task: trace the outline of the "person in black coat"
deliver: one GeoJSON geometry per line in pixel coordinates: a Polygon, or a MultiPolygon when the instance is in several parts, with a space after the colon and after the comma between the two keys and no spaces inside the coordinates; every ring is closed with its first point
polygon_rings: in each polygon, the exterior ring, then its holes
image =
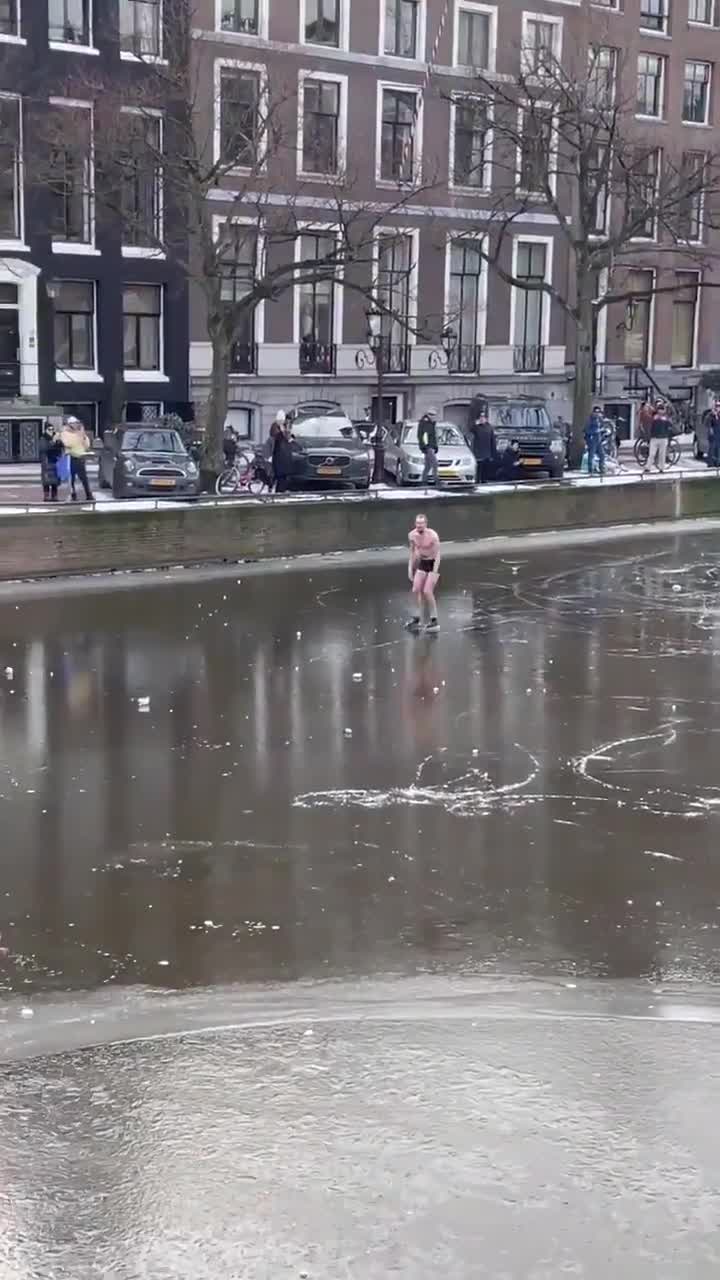
{"type": "Polygon", "coordinates": [[[272,458],[273,472],[275,479],[275,492],[280,493],[287,492],[293,469],[293,454],[289,430],[286,423],[277,423],[278,429],[274,437],[272,451],[272,458]]]}
{"type": "Polygon", "coordinates": [[[41,435],[39,443],[39,452],[41,471],[41,480],[45,502],[57,502],[59,483],[58,464],[63,452],[63,443],[52,429],[48,428],[41,435]]]}
{"type": "Polygon", "coordinates": [[[496,457],[495,434],[491,426],[486,412],[482,408],[476,418],[469,425],[470,446],[476,461],[476,483],[481,484],[491,481],[494,477],[496,469],[496,457]]]}

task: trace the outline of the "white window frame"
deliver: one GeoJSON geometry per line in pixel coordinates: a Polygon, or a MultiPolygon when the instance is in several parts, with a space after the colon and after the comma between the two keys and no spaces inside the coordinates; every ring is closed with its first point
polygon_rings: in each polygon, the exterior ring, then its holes
{"type": "Polygon", "coordinates": [[[27,45],[27,39],[22,36],[22,0],[17,0],[17,34],[13,35],[0,33],[0,43],[6,43],[20,45],[27,45]]]}
{"type": "Polygon", "coordinates": [[[378,80],[376,90],[376,150],[375,173],[376,184],[385,189],[397,190],[411,184],[417,184],[420,180],[422,172],[424,113],[424,96],[423,87],[417,83],[384,81],[378,80]],[[416,132],[412,171],[412,176],[408,183],[382,177],[382,128],[383,96],[385,91],[406,93],[412,93],[420,101],[416,117],[416,132]]]}
{"type": "MultiPolygon", "coordinates": [[[[553,237],[528,234],[513,235],[511,269],[513,277],[517,276],[518,247],[520,243],[540,243],[546,246],[544,279],[546,284],[552,284],[553,276],[554,246],[555,242],[553,237]]],[[[542,294],[547,300],[547,305],[543,309],[541,337],[540,345],[547,349],[550,337],[551,314],[554,300],[549,294],[542,294]]],[[[511,287],[510,311],[509,344],[511,351],[515,346],[514,334],[518,295],[527,292],[514,285],[511,287]]]]}
{"type": "Polygon", "coordinates": [[[458,63],[459,49],[459,37],[460,13],[462,10],[472,13],[489,15],[489,34],[488,65],[487,72],[492,74],[496,71],[498,6],[481,3],[477,0],[455,0],[453,22],[452,63],[454,68],[464,64],[458,63]]]}
{"type": "Polygon", "coordinates": [[[92,102],[51,96],[48,101],[49,106],[55,109],[83,110],[88,112],[90,124],[89,186],[87,205],[87,239],[80,242],[70,242],[52,239],[51,250],[53,254],[80,254],[86,256],[90,253],[97,253],[95,241],[96,224],[95,195],[95,132],[94,107],[92,102]]]}
{"type": "MultiPolygon", "coordinates": [[[[699,333],[699,321],[702,293],[702,271],[698,269],[677,267],[676,272],[695,275],[696,279],[695,285],[696,295],[693,321],[692,348],[691,354],[692,360],[690,365],[672,365],[672,330],[671,334],[671,369],[683,370],[697,368],[699,333]]],[[[672,298],[673,307],[677,296],[673,293],[672,298]]]]}
{"type": "MultiPolygon", "coordinates": [[[[80,368],[73,366],[64,366],[54,363],[55,379],[57,383],[77,383],[104,382],[104,377],[98,372],[98,289],[96,280],[81,280],[67,277],[55,282],[60,283],[91,285],[92,289],[92,304],[93,364],[91,369],[80,368]]],[[[53,352],[55,347],[54,323],[55,315],[53,308],[53,352]]]]}
{"type": "Polygon", "coordinates": [[[148,54],[144,55],[139,55],[127,50],[120,50],[120,60],[125,61],[139,63],[144,63],[150,65],[167,65],[167,60],[164,55],[164,23],[165,15],[164,0],[160,0],[159,9],[159,53],[152,55],[148,54]]]}
{"type": "MultiPolygon", "coordinates": [[[[93,56],[99,56],[100,50],[95,46],[94,19],[94,11],[93,0],[88,0],[88,33],[91,41],[85,45],[62,41],[48,40],[49,49],[55,51],[76,53],[93,56]]],[[[18,0],[19,6],[22,0],[18,0]]]]}
{"type": "Polygon", "coordinates": [[[607,12],[620,12],[620,7],[619,0],[611,0],[607,3],[603,3],[602,0],[591,0],[591,7],[607,12]]]}
{"type": "Polygon", "coordinates": [[[260,39],[268,40],[269,30],[269,0],[258,0],[258,34],[240,32],[224,29],[221,24],[223,0],[215,0],[215,30],[225,38],[251,42],[260,39]]]}
{"type": "MultiPolygon", "coordinates": [[[[344,309],[344,270],[339,266],[337,277],[334,281],[333,294],[333,342],[336,347],[342,345],[343,339],[344,309]]],[[[306,222],[297,223],[297,235],[294,247],[294,263],[301,262],[301,241],[304,234],[324,235],[335,238],[336,243],[340,243],[341,227],[335,223],[329,224],[306,222]]],[[[300,284],[296,280],[293,286],[293,343],[297,348],[300,343],[300,284]]]]}
{"type": "Polygon", "coordinates": [[[720,25],[720,14],[718,10],[718,0],[712,0],[713,19],[708,23],[698,19],[694,19],[689,16],[690,12],[690,4],[688,4],[688,26],[709,30],[717,30],[720,25]]]}
{"type": "MultiPolygon", "coordinates": [[[[229,214],[227,215],[213,215],[212,224],[213,240],[216,244],[219,239],[221,227],[229,222],[235,225],[248,226],[254,228],[257,233],[257,261],[264,265],[266,253],[266,235],[264,230],[263,223],[253,218],[229,214]]],[[[255,315],[254,336],[255,342],[259,347],[265,340],[265,300],[263,299],[255,308],[255,315]]],[[[231,374],[230,377],[246,377],[246,374],[231,374]]]]}
{"type": "Polygon", "coordinates": [[[259,141],[257,163],[253,166],[234,166],[224,171],[226,177],[235,174],[246,176],[250,174],[265,172],[267,166],[269,93],[268,70],[266,64],[250,62],[228,58],[215,58],[213,78],[214,94],[213,160],[215,164],[220,163],[221,149],[221,88],[222,70],[228,68],[259,74],[260,80],[258,104],[260,112],[264,112],[265,124],[259,141]]]}
{"type": "Polygon", "coordinates": [[[599,65],[598,58],[594,55],[607,51],[612,55],[612,70],[611,91],[606,102],[599,103],[599,109],[614,108],[617,98],[618,76],[618,49],[613,45],[597,44],[589,47],[588,52],[588,82],[591,82],[590,73],[591,69],[597,71],[599,65]],[[594,67],[593,60],[595,56],[594,67]]]}
{"type": "Polygon", "coordinates": [[[0,237],[0,250],[12,249],[28,251],[28,246],[24,244],[25,230],[24,173],[24,122],[23,97],[19,94],[1,90],[0,99],[10,99],[18,104],[18,129],[19,153],[17,171],[17,178],[18,188],[17,193],[18,233],[17,237],[0,237]]]}
{"type": "MultiPolygon", "coordinates": [[[[160,121],[160,150],[164,155],[165,129],[165,115],[162,110],[154,108],[123,106],[120,114],[137,115],[143,117],[151,117],[160,121]]],[[[122,244],[121,252],[122,258],[140,258],[162,260],[166,259],[166,253],[158,248],[122,244]]],[[[158,185],[157,199],[158,203],[158,239],[162,241],[164,237],[164,172],[161,166],[157,177],[158,185]]]]}
{"type": "MultiPolygon", "coordinates": [[[[703,233],[704,227],[704,220],[705,202],[706,194],[705,190],[701,190],[698,194],[699,203],[698,218],[700,235],[694,239],[688,239],[679,241],[679,243],[690,245],[700,245],[704,243],[704,237],[703,233]]],[[[707,153],[698,151],[694,152],[691,151],[683,154],[702,154],[704,164],[707,164],[707,153]]]]}
{"type": "MultiPolygon", "coordinates": [[[[124,287],[146,287],[150,286],[159,289],[160,297],[159,336],[159,366],[158,370],[132,369],[123,369],[123,378],[126,383],[131,382],[139,383],[148,382],[169,382],[170,378],[165,372],[165,339],[166,283],[156,281],[142,281],[123,279],[121,283],[121,300],[124,287]]],[[[123,309],[123,326],[125,313],[123,309]]]]}
{"type": "MultiPolygon", "coordinates": [[[[644,56],[657,57],[660,65],[660,113],[657,115],[648,115],[642,112],[635,110],[635,118],[641,120],[656,121],[665,120],[667,59],[662,55],[649,53],[641,49],[638,53],[637,57],[644,56]]],[[[636,71],[636,97],[637,95],[637,79],[640,71],[636,71]]]]}
{"type": "MultiPolygon", "coordinates": [[[[487,236],[481,235],[453,233],[448,232],[446,236],[444,280],[444,295],[443,314],[446,327],[453,324],[453,317],[450,313],[451,256],[453,244],[461,242],[475,242],[484,250],[487,245],[487,236]]],[[[475,346],[483,348],[486,344],[487,328],[488,278],[488,263],[482,256],[478,290],[478,302],[475,327],[475,346]]]]}
{"type": "Polygon", "coordinates": [[[494,140],[493,131],[494,110],[492,102],[486,99],[480,94],[469,91],[458,91],[451,94],[450,102],[450,126],[448,188],[455,192],[471,195],[488,194],[492,186],[492,157],[494,140]],[[483,169],[483,180],[481,186],[466,186],[456,182],[454,172],[457,105],[465,102],[477,102],[486,105],[488,121],[488,130],[483,169]]]}
{"type": "MultiPolygon", "coordinates": [[[[711,103],[713,91],[713,64],[703,59],[693,58],[685,58],[684,63],[685,68],[690,63],[707,67],[709,72],[707,83],[707,91],[705,105],[705,113],[703,121],[696,121],[686,120],[681,111],[681,120],[683,125],[687,127],[696,127],[706,128],[710,126],[711,103]]],[[[683,77],[683,108],[684,106],[684,96],[685,74],[683,77]]]]}
{"type": "MultiPolygon", "coordinates": [[[[657,214],[653,220],[652,235],[633,236],[629,238],[628,243],[646,244],[649,245],[657,241],[658,237],[658,221],[657,214]]],[[[657,164],[655,178],[655,198],[657,198],[658,190],[662,181],[663,154],[663,148],[657,146],[650,149],[657,156],[657,164]]]]}
{"type": "Polygon", "coordinates": [[[420,236],[420,227],[415,227],[381,225],[373,229],[372,272],[372,296],[378,298],[380,251],[380,240],[386,236],[408,236],[411,241],[412,262],[409,277],[408,300],[408,314],[407,345],[416,346],[417,338],[418,293],[420,236]]]}
{"type": "MultiPolygon", "coordinates": [[[[655,316],[657,296],[655,292],[657,277],[657,272],[655,268],[649,266],[645,263],[633,264],[629,263],[624,265],[627,272],[643,272],[651,274],[651,295],[649,300],[648,317],[647,352],[647,363],[646,367],[652,369],[654,364],[655,316]]],[[[623,356],[624,354],[624,342],[623,344],[623,356]]]]}
{"type": "Polygon", "coordinates": [[[536,22],[545,25],[551,25],[554,29],[552,54],[557,63],[561,63],[563,46],[563,18],[559,15],[522,11],[521,64],[525,75],[530,78],[542,80],[542,71],[538,76],[533,70],[528,57],[530,47],[527,36],[529,23],[536,22]]]}
{"type": "MultiPolygon", "coordinates": [[[[516,175],[515,188],[516,194],[530,200],[545,201],[546,197],[544,192],[528,191],[522,187],[522,142],[524,130],[524,117],[528,109],[522,102],[518,108],[518,137],[521,143],[516,149],[516,175]]],[[[552,195],[555,199],[557,195],[557,158],[558,152],[557,115],[553,113],[550,120],[550,144],[548,160],[550,165],[549,184],[552,195]]],[[[537,101],[532,104],[536,109],[545,110],[552,112],[552,103],[548,102],[537,101]]],[[[520,237],[527,240],[532,237],[520,237]]]]}
{"type": "Polygon", "coordinates": [[[347,161],[348,79],[348,75],[316,70],[300,70],[298,84],[298,102],[296,172],[297,176],[313,181],[333,184],[339,181],[345,173],[347,161]],[[338,168],[335,174],[317,174],[303,168],[304,150],[304,89],[308,80],[336,83],[339,87],[338,146],[338,168]]]}
{"type": "Polygon", "coordinates": [[[642,11],[640,14],[640,20],[639,31],[644,35],[648,35],[666,39],[669,38],[670,6],[670,0],[662,0],[663,6],[663,10],[662,19],[663,23],[662,28],[644,27],[642,24],[642,11]]]}
{"type": "Polygon", "coordinates": [[[611,224],[612,208],[612,191],[610,181],[610,174],[608,174],[608,181],[605,187],[604,196],[604,210],[605,214],[604,225],[601,230],[596,229],[588,233],[588,239],[601,240],[608,236],[611,224]]]}
{"type": "MultiPolygon", "coordinates": [[[[379,24],[378,53],[381,58],[389,60],[393,65],[402,66],[411,65],[415,62],[426,62],[427,17],[427,0],[419,0],[417,30],[417,45],[414,58],[409,58],[396,54],[385,53],[386,17],[386,0],[378,0],[379,6],[379,24]]],[[[363,0],[363,3],[369,3],[369,0],[363,0]]]]}
{"type": "MultiPolygon", "coordinates": [[[[299,43],[305,48],[314,49],[321,53],[325,50],[329,50],[332,57],[332,50],[349,51],[349,20],[350,0],[339,0],[339,41],[337,46],[326,46],[305,40],[306,12],[306,0],[300,0],[299,9],[299,43]]],[[[371,0],[364,0],[364,3],[369,4],[371,0]]]]}

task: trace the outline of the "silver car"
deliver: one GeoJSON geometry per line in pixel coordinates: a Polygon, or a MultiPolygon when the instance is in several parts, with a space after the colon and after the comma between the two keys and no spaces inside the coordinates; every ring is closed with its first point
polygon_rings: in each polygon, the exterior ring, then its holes
{"type": "MultiPolygon", "coordinates": [[[[436,426],[438,445],[437,463],[438,467],[438,482],[444,486],[467,486],[476,484],[476,464],[475,459],[459,427],[451,423],[437,421],[436,426]]],[[[415,420],[392,426],[385,441],[385,470],[399,485],[418,484],[422,481],[424,458],[418,443],[418,424],[415,420]]]]}

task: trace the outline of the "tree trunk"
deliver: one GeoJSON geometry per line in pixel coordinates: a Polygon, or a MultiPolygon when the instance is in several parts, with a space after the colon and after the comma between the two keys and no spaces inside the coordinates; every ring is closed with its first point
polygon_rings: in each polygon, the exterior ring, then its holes
{"type": "Polygon", "coordinates": [[[224,467],[223,436],[228,406],[230,359],[230,346],[221,326],[210,328],[212,355],[211,383],[205,428],[205,439],[201,469],[203,488],[211,488],[224,467]]]}
{"type": "Polygon", "coordinates": [[[593,337],[593,316],[592,299],[588,297],[580,297],[577,302],[579,312],[576,341],[575,375],[571,453],[571,466],[580,465],[584,449],[584,430],[592,405],[595,357],[593,337]]]}

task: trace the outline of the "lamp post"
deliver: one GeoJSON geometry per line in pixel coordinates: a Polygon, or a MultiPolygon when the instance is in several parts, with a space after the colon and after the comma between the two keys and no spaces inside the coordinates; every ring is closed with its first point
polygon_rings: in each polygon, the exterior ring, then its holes
{"type": "Polygon", "coordinates": [[[457,332],[448,324],[443,329],[440,336],[441,351],[433,349],[428,356],[428,364],[430,368],[449,368],[458,342],[457,332]]]}
{"type": "Polygon", "coordinates": [[[369,356],[362,350],[356,354],[356,363],[358,368],[367,367],[370,363],[374,364],[377,376],[376,387],[376,395],[378,411],[374,441],[375,455],[374,460],[373,481],[380,484],[384,478],[384,422],[385,418],[384,397],[384,382],[385,368],[384,339],[382,333],[382,312],[373,302],[366,311],[367,337],[369,356]]]}

